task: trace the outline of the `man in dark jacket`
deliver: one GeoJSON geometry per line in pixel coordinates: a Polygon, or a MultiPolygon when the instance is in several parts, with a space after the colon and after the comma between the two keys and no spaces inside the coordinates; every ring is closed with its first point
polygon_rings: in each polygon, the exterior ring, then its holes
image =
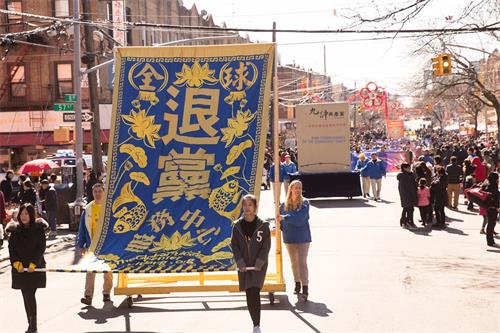
{"type": "Polygon", "coordinates": [[[435,213],[436,217],[436,221],[435,228],[440,229],[446,229],[445,218],[445,207],[448,200],[447,194],[448,176],[444,168],[437,168],[437,174],[431,184],[431,196],[434,206],[435,213]]]}
{"type": "Polygon", "coordinates": [[[49,181],[45,179],[41,181],[40,199],[42,204],[42,209],[46,212],[48,220],[50,227],[49,239],[54,239],[57,235],[57,194],[55,188],[50,185],[49,181]]]}
{"type": "Polygon", "coordinates": [[[451,160],[451,164],[447,165],[446,171],[448,175],[448,185],[447,189],[448,199],[448,206],[454,209],[458,209],[459,196],[460,192],[460,183],[462,182],[463,172],[461,167],[457,163],[457,157],[452,155],[451,160]]]}
{"type": "Polygon", "coordinates": [[[5,179],[1,181],[0,186],[0,190],[3,194],[4,198],[6,204],[8,204],[12,201],[13,197],[13,189],[12,180],[14,176],[14,172],[12,170],[8,170],[6,174],[5,179]]]}
{"type": "Polygon", "coordinates": [[[403,209],[402,214],[400,221],[400,226],[408,228],[416,228],[416,225],[414,224],[413,217],[414,208],[417,204],[418,199],[417,196],[417,185],[414,174],[411,171],[411,166],[407,163],[403,163],[401,166],[401,172],[397,175],[398,185],[399,194],[400,194],[401,205],[403,209]]]}

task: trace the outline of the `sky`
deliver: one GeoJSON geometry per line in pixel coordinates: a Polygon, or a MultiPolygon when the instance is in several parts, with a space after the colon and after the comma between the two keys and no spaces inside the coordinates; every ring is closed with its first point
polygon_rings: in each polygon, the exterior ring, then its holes
{"type": "MultiPolygon", "coordinates": [[[[318,35],[278,33],[277,38],[279,54],[282,64],[297,64],[307,69],[311,68],[317,72],[323,73],[323,51],[326,44],[326,71],[334,83],[342,83],[351,88],[365,86],[367,82],[372,81],[392,92],[403,92],[406,82],[423,73],[424,66],[430,67],[430,58],[410,55],[422,41],[413,39],[399,39],[368,41],[344,41],[348,40],[372,38],[376,35],[346,34],[322,34],[318,35]]],[[[335,1],[329,0],[252,0],[248,1],[236,0],[184,0],[184,5],[189,8],[195,3],[199,11],[205,10],[212,15],[216,24],[226,23],[227,27],[272,28],[272,22],[276,21],[278,29],[333,29],[344,28],[350,21],[344,17],[360,11],[367,16],[377,16],[377,10],[370,0],[335,1]]],[[[471,1],[461,0],[433,0],[430,6],[424,9],[414,21],[408,23],[407,28],[443,27],[448,25],[447,16],[458,16],[458,10],[471,1]]],[[[498,43],[493,43],[488,39],[475,34],[457,38],[457,42],[480,48],[484,47],[491,52],[495,47],[500,48],[498,43]]],[[[399,7],[409,4],[411,0],[375,0],[378,9],[399,7]]],[[[271,33],[249,33],[251,40],[264,42],[272,39],[271,33]]],[[[464,51],[470,58],[481,59],[483,55],[477,52],[464,51]]],[[[381,25],[361,27],[361,29],[375,28],[385,28],[381,25]]]]}

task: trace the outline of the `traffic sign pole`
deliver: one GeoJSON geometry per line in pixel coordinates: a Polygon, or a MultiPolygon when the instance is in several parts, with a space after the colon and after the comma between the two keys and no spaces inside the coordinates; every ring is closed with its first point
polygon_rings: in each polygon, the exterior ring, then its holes
{"type": "Polygon", "coordinates": [[[74,105],[75,111],[75,144],[76,166],[76,192],[75,215],[78,219],[81,214],[83,203],[83,134],[81,108],[81,84],[80,80],[81,74],[81,49],[80,45],[81,41],[80,34],[80,25],[78,22],[80,19],[80,0],[73,0],[73,19],[75,20],[74,25],[74,51],[73,74],[73,78],[74,92],[76,96],[74,105]]]}

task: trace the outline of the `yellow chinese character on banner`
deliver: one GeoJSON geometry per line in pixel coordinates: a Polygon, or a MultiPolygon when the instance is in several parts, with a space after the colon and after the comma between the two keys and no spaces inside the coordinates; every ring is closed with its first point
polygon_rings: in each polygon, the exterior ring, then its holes
{"type": "Polygon", "coordinates": [[[210,170],[206,170],[206,167],[214,164],[215,158],[215,154],[207,154],[205,150],[200,147],[195,153],[191,153],[190,148],[184,147],[182,153],[171,150],[168,156],[160,156],[158,163],[158,168],[164,170],[160,175],[158,187],[153,195],[154,203],[159,203],[165,198],[171,198],[172,201],[178,201],[184,194],[188,200],[192,200],[196,197],[207,199],[211,191],[209,182],[210,170]]]}
{"type": "MultiPolygon", "coordinates": [[[[217,115],[220,91],[216,89],[198,88],[186,88],[184,108],[180,126],[179,127],[179,115],[167,113],[164,114],[164,120],[168,121],[168,133],[162,138],[165,145],[174,140],[185,143],[192,144],[215,144],[219,141],[220,137],[215,135],[218,133],[214,126],[219,119],[217,115]],[[203,136],[189,136],[185,134],[197,132],[201,129],[207,135],[203,136]]],[[[175,101],[171,100],[167,104],[174,112],[178,105],[175,101]]]]}
{"type": "Polygon", "coordinates": [[[227,63],[222,67],[220,77],[221,84],[228,90],[232,90],[241,91],[246,90],[253,86],[257,79],[258,71],[255,65],[251,62],[247,61],[248,62],[239,61],[238,66],[231,66],[231,63],[227,63]]]}

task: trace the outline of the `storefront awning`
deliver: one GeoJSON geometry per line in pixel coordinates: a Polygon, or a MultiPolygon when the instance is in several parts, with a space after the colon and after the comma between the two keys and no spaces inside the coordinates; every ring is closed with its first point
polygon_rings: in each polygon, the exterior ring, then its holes
{"type": "MultiPolygon", "coordinates": [[[[11,147],[32,146],[39,145],[48,146],[52,146],[63,145],[60,143],[54,141],[54,137],[53,132],[42,132],[38,133],[34,132],[30,132],[28,133],[0,133],[0,147],[5,148],[11,147]]],[[[109,130],[102,130],[100,137],[100,142],[105,143],[109,143],[109,130]]],[[[91,131],[84,131],[84,144],[91,144],[91,131]]],[[[71,132],[71,138],[73,135],[71,132]]]]}

